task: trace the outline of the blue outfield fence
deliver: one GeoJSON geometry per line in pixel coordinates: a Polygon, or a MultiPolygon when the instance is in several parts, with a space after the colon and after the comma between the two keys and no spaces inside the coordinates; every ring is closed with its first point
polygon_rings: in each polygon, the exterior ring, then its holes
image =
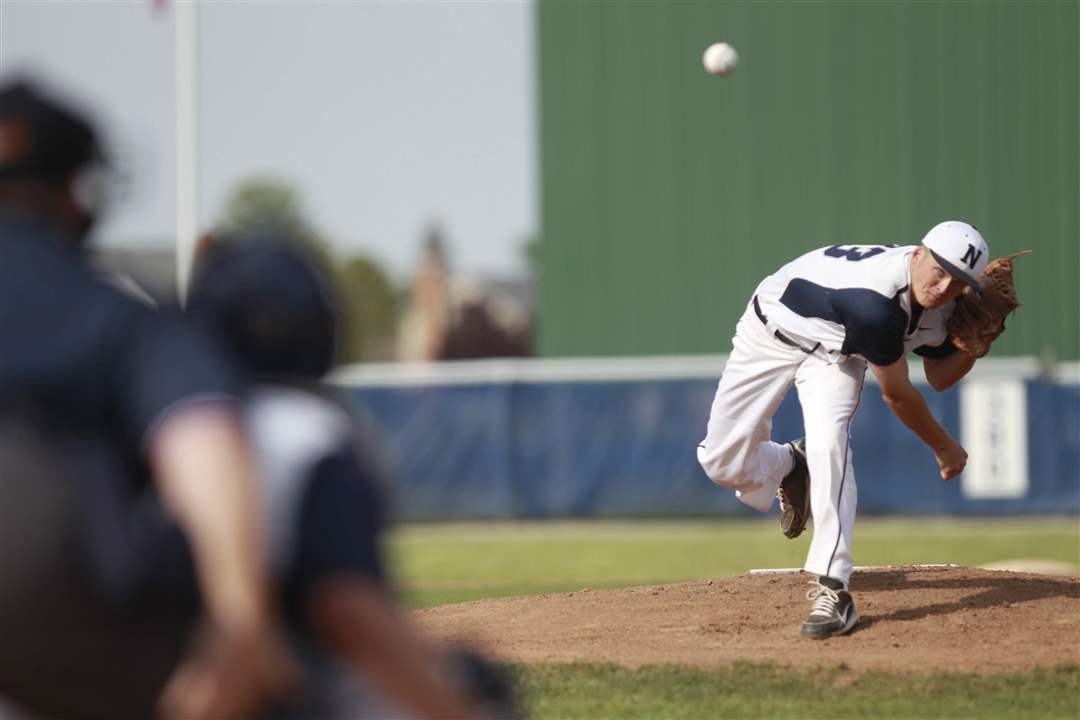
{"type": "MultiPolygon", "coordinates": [[[[423,365],[353,366],[334,378],[355,408],[376,421],[393,471],[395,511],[403,519],[528,518],[719,515],[757,515],[736,500],[732,491],[712,485],[696,462],[696,447],[702,437],[724,357],[658,358],[589,360],[476,361],[423,365]]],[[[913,375],[934,413],[972,455],[963,477],[941,482],[932,453],[884,404],[877,385],[868,381],[853,430],[853,450],[861,513],[1012,514],[1080,513],[1080,366],[1061,367],[1055,380],[1041,375],[1034,360],[983,361],[958,387],[939,394],[929,389],[912,363],[913,375]]],[[[781,442],[803,435],[801,411],[794,389],[784,400],[774,420],[773,438],[781,442]]]]}

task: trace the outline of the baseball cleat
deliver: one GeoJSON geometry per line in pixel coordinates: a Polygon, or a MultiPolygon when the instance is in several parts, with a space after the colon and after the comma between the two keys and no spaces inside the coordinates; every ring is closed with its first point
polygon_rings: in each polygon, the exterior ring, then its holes
{"type": "Polygon", "coordinates": [[[786,538],[793,539],[801,535],[805,528],[811,513],[810,492],[809,487],[810,479],[806,457],[805,437],[787,444],[791,451],[794,459],[793,469],[782,479],[777,495],[781,511],[781,529],[786,538]]]}
{"type": "Polygon", "coordinates": [[[822,639],[847,633],[852,629],[859,617],[852,597],[849,592],[843,589],[843,583],[828,577],[823,577],[809,583],[816,587],[807,592],[807,599],[813,603],[808,617],[801,627],[802,635],[816,639],[822,639]]]}

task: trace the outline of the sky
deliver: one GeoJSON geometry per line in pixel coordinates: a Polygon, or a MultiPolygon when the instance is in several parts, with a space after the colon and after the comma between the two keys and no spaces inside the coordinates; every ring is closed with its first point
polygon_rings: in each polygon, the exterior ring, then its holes
{"type": "MultiPolygon", "coordinates": [[[[399,280],[408,276],[417,262],[425,229],[435,223],[443,229],[453,268],[466,274],[504,276],[524,272],[523,244],[538,232],[533,5],[528,2],[265,2],[202,2],[198,8],[198,190],[200,227],[211,227],[236,183],[259,175],[282,179],[297,187],[311,220],[339,256],[362,254],[374,257],[399,280]]],[[[111,247],[173,247],[176,241],[174,3],[149,0],[101,1],[0,0],[0,73],[30,73],[93,110],[131,179],[125,200],[100,227],[98,243],[111,247]]]]}

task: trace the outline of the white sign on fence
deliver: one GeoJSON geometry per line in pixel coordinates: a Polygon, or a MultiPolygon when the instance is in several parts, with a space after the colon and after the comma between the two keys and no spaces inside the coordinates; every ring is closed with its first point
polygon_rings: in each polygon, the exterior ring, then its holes
{"type": "Polygon", "coordinates": [[[963,494],[966,498],[981,500],[1023,498],[1028,490],[1028,460],[1026,388],[1023,379],[988,378],[964,380],[960,387],[961,441],[969,456],[966,468],[961,477],[963,494]]]}

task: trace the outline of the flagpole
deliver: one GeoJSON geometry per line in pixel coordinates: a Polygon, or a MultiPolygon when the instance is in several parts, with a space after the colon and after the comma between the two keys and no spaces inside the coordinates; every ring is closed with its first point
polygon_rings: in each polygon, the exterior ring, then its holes
{"type": "Polygon", "coordinates": [[[176,260],[178,300],[183,303],[186,297],[195,247],[199,234],[198,221],[198,3],[194,0],[178,0],[172,5],[175,9],[175,94],[176,162],[176,260]]]}

